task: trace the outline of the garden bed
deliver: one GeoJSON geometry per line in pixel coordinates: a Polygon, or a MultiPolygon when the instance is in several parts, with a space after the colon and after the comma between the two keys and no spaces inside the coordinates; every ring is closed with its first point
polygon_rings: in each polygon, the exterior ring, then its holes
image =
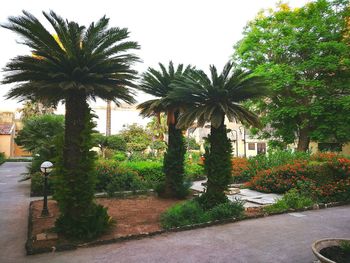
{"type": "MultiPolygon", "coordinates": [[[[121,199],[105,198],[98,198],[96,202],[108,208],[108,213],[117,223],[113,225],[109,232],[105,234],[98,239],[99,242],[118,239],[141,234],[156,232],[161,230],[160,221],[160,214],[172,205],[182,201],[169,199],[161,199],[154,196],[136,196],[121,199]]],[[[29,228],[27,247],[27,253],[32,254],[52,251],[52,246],[57,250],[64,250],[71,247],[73,248],[83,242],[75,242],[69,241],[59,235],[57,239],[52,232],[55,221],[59,214],[57,203],[53,200],[49,200],[48,204],[51,217],[45,218],[40,218],[40,214],[42,209],[42,201],[33,201],[30,205],[29,228]],[[36,240],[37,235],[42,233],[48,233],[48,239],[42,240],[36,240]]]]}
{"type": "Polygon", "coordinates": [[[299,209],[290,209],[284,212],[276,212],[269,214],[263,211],[262,207],[247,208],[242,219],[232,218],[178,227],[165,230],[160,226],[160,215],[168,208],[182,201],[176,200],[163,199],[153,196],[135,196],[122,199],[98,198],[97,202],[102,205],[108,207],[108,213],[118,222],[110,230],[109,232],[101,236],[97,239],[89,242],[67,240],[63,236],[59,235],[55,238],[56,234],[53,231],[54,223],[59,214],[57,204],[54,200],[49,200],[49,210],[52,216],[47,218],[40,218],[42,206],[42,201],[32,201],[29,208],[28,237],[26,245],[27,255],[56,251],[61,251],[90,246],[100,245],[153,236],[167,232],[174,232],[200,228],[214,225],[230,223],[243,220],[264,217],[271,215],[300,211],[319,209],[350,204],[347,202],[336,202],[316,205],[299,209]],[[36,240],[37,234],[47,233],[45,240],[36,240]]]}

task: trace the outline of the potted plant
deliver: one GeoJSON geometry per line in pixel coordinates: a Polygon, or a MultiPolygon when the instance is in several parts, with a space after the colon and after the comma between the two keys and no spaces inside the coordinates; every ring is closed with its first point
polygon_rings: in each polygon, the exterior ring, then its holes
{"type": "Polygon", "coordinates": [[[343,263],[350,262],[350,239],[334,238],[330,238],[328,239],[323,239],[315,241],[312,245],[312,250],[317,259],[322,263],[343,263]]]}

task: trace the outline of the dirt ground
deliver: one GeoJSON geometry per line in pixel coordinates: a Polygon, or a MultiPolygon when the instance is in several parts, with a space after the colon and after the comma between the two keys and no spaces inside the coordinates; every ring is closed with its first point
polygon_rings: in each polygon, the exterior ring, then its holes
{"type": "MultiPolygon", "coordinates": [[[[157,231],[161,230],[160,221],[160,215],[168,208],[173,205],[183,201],[175,200],[163,199],[153,196],[136,196],[122,199],[110,198],[98,198],[96,202],[108,208],[108,213],[117,223],[113,225],[109,232],[101,236],[98,240],[108,240],[125,236],[157,231]]],[[[69,243],[64,237],[59,235],[57,240],[36,240],[37,234],[44,233],[51,233],[56,219],[59,215],[59,210],[56,202],[52,200],[49,200],[48,204],[51,217],[43,218],[40,217],[43,201],[35,201],[32,205],[32,226],[33,248],[46,248],[69,243]]],[[[262,213],[259,208],[248,208],[245,213],[247,217],[253,217],[262,213]]]]}
{"type": "MultiPolygon", "coordinates": [[[[123,199],[103,198],[98,198],[96,202],[108,208],[108,214],[117,222],[109,232],[99,238],[99,240],[107,240],[120,237],[148,232],[153,232],[161,230],[160,221],[160,215],[169,207],[181,201],[177,200],[161,199],[154,196],[136,196],[123,199]]],[[[43,218],[40,217],[43,203],[42,201],[35,201],[32,205],[32,220],[33,224],[32,231],[32,236],[34,237],[33,248],[50,247],[60,244],[63,244],[67,242],[62,236],[58,236],[58,240],[47,240],[39,241],[35,240],[36,234],[53,232],[52,231],[55,221],[59,215],[59,210],[56,202],[52,200],[49,200],[48,205],[51,217],[43,218]]]]}

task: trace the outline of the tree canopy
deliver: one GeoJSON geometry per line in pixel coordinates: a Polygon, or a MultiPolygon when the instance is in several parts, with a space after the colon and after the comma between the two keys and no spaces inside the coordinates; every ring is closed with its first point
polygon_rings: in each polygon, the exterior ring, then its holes
{"type": "Polygon", "coordinates": [[[277,9],[262,12],[252,21],[248,24],[243,33],[244,37],[235,46],[234,60],[242,67],[251,70],[267,79],[271,90],[269,98],[253,103],[253,107],[262,117],[262,121],[268,127],[261,135],[266,138],[285,144],[293,143],[298,140],[297,150],[308,150],[310,140],[326,142],[346,142],[350,140],[350,98],[350,77],[349,73],[350,65],[349,25],[349,2],[341,0],[334,1],[318,0],[307,4],[303,8],[291,9],[287,4],[280,4],[277,9]]]}

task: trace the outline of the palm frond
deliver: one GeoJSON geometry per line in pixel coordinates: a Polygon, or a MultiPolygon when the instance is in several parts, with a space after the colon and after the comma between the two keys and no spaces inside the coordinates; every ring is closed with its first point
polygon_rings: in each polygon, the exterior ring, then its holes
{"type": "Polygon", "coordinates": [[[225,66],[222,73],[218,74],[215,66],[210,66],[210,70],[211,80],[202,70],[193,70],[182,78],[177,79],[172,83],[173,90],[169,93],[168,98],[172,100],[177,100],[192,105],[181,113],[178,125],[180,127],[189,127],[193,122],[197,121],[197,126],[203,126],[209,121],[213,127],[217,128],[224,123],[225,115],[231,121],[241,122],[245,124],[259,127],[260,124],[259,119],[254,113],[243,107],[240,103],[248,99],[255,99],[263,96],[267,94],[267,86],[263,79],[247,71],[237,70],[233,71],[233,64],[229,62],[225,66]]]}
{"type": "Polygon", "coordinates": [[[98,97],[116,102],[123,101],[134,104],[134,92],[130,89],[136,86],[134,82],[137,78],[137,72],[130,67],[140,59],[129,51],[139,49],[138,43],[128,40],[129,32],[126,28],[108,27],[109,18],[103,17],[86,28],[73,21],[65,20],[54,12],[42,12],[55,32],[52,36],[39,20],[28,12],[24,11],[22,16],[10,17],[7,24],[1,26],[16,33],[23,39],[22,44],[26,45],[31,48],[32,54],[13,58],[4,69],[6,74],[1,83],[16,83],[17,85],[8,93],[7,97],[23,99],[28,98],[46,98],[46,100],[56,102],[65,99],[71,90],[79,90],[84,92],[87,98],[94,99],[98,97]]]}

